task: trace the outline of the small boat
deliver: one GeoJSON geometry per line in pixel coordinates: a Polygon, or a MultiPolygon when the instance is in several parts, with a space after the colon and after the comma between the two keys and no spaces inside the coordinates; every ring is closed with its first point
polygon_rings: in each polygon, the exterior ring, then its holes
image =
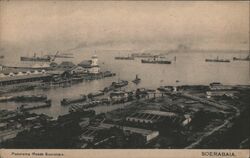
{"type": "Polygon", "coordinates": [[[4,56],[2,55],[0,55],[0,59],[4,59],[4,56]]]}
{"type": "Polygon", "coordinates": [[[104,73],[103,71],[103,77],[111,77],[116,75],[116,74],[109,71],[105,71],[104,73]]]}
{"type": "Polygon", "coordinates": [[[112,85],[110,86],[115,86],[113,87],[118,88],[123,87],[128,85],[128,81],[122,80],[121,80],[117,82],[112,82],[112,85]]]}
{"type": "Polygon", "coordinates": [[[218,55],[216,59],[205,59],[206,62],[230,62],[230,60],[228,59],[219,59],[218,55]]]}
{"type": "Polygon", "coordinates": [[[86,95],[81,95],[80,97],[74,98],[65,98],[61,101],[61,105],[67,105],[75,103],[83,102],[86,101],[87,98],[86,95]]]}
{"type": "Polygon", "coordinates": [[[139,79],[137,74],[136,77],[132,82],[136,84],[140,83],[141,81],[140,77],[139,79]]]}

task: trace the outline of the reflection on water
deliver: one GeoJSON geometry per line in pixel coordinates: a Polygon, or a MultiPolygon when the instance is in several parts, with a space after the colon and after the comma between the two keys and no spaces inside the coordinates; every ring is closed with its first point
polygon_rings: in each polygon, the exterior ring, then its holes
{"type": "MultiPolygon", "coordinates": [[[[188,53],[172,54],[168,55],[168,59],[172,60],[172,64],[168,65],[152,64],[141,64],[140,59],[132,60],[114,60],[114,56],[118,54],[115,52],[97,52],[99,59],[99,63],[102,70],[110,70],[118,75],[115,77],[92,81],[85,82],[64,88],[54,88],[47,90],[38,90],[16,93],[12,95],[27,94],[46,94],[52,101],[52,107],[33,111],[40,113],[44,113],[56,117],[59,115],[64,114],[68,112],[68,107],[60,106],[60,100],[65,97],[78,96],[81,94],[87,94],[102,89],[111,84],[111,82],[118,79],[118,78],[131,81],[135,78],[136,74],[142,79],[141,83],[137,86],[130,82],[127,89],[134,89],[138,87],[155,88],[164,85],[203,84],[207,85],[212,82],[219,82],[232,85],[239,84],[250,84],[250,63],[247,61],[233,61],[231,60],[235,54],[229,53],[188,53]],[[215,58],[218,56],[221,58],[230,59],[231,63],[223,63],[205,62],[205,58],[215,58]],[[177,60],[175,62],[174,60],[175,55],[177,60]],[[177,84],[176,80],[180,81],[177,84]]],[[[92,54],[76,54],[75,63],[77,63],[86,58],[90,58],[92,54]]],[[[104,112],[119,107],[113,106],[102,106],[96,108],[97,112],[104,112]]],[[[17,105],[10,103],[1,103],[0,107],[7,109],[15,109],[17,105]]]]}

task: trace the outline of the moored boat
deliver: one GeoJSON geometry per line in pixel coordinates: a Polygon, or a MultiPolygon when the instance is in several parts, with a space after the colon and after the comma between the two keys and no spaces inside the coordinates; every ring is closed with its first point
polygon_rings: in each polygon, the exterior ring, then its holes
{"type": "Polygon", "coordinates": [[[24,95],[20,96],[15,96],[11,99],[14,101],[19,102],[34,102],[43,101],[47,100],[47,96],[45,95],[24,95]]]}
{"type": "Polygon", "coordinates": [[[62,102],[61,100],[61,105],[67,105],[75,103],[83,102],[86,101],[87,98],[86,95],[81,95],[80,97],[74,98],[63,98],[62,102]]]}
{"type": "Polygon", "coordinates": [[[33,105],[25,104],[21,105],[20,110],[22,111],[26,111],[38,109],[49,107],[51,106],[51,100],[46,100],[48,101],[43,102],[45,103],[33,105]]]}
{"type": "Polygon", "coordinates": [[[94,98],[95,97],[104,95],[104,92],[100,91],[92,93],[90,93],[88,94],[88,98],[94,98]]]}

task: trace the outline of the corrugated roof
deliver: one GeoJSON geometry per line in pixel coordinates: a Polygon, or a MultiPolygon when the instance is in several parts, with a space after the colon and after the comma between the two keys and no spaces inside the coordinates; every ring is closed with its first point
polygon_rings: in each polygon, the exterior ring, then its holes
{"type": "Polygon", "coordinates": [[[18,76],[8,77],[0,78],[0,82],[9,81],[19,80],[24,79],[34,78],[43,77],[47,77],[51,75],[49,74],[29,74],[31,75],[18,76]]]}
{"type": "Polygon", "coordinates": [[[169,116],[167,117],[172,116],[176,116],[176,114],[171,112],[167,112],[154,110],[142,110],[144,111],[140,111],[139,113],[143,113],[156,115],[161,116],[169,116]]]}

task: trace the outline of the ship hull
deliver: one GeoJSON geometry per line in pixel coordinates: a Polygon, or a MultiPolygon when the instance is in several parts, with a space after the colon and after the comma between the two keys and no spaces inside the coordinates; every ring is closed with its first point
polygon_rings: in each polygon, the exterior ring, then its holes
{"type": "Polygon", "coordinates": [[[35,57],[37,58],[31,57],[21,57],[20,60],[23,61],[28,61],[41,62],[50,62],[50,58],[41,58],[35,57]]]}
{"type": "Polygon", "coordinates": [[[229,60],[223,60],[209,59],[204,60],[207,62],[227,62],[227,63],[231,61],[229,60]]]}
{"type": "Polygon", "coordinates": [[[132,57],[115,57],[116,60],[134,60],[134,58],[132,57]]]}
{"type": "Polygon", "coordinates": [[[233,60],[238,61],[250,61],[250,58],[238,58],[234,57],[233,60]]]}

